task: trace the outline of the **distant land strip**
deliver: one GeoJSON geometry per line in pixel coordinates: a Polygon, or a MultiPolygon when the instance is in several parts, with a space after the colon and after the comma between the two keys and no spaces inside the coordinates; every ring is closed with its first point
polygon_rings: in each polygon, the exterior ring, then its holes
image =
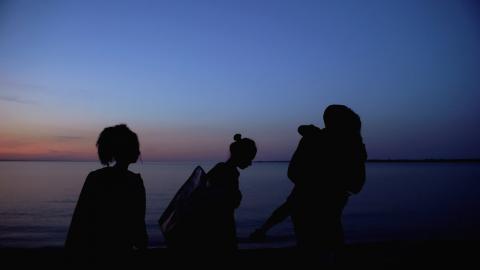
{"type": "MultiPolygon", "coordinates": [[[[366,161],[369,163],[480,163],[480,158],[473,159],[370,159],[366,161]]],[[[99,160],[79,159],[0,159],[0,162],[19,162],[23,161],[28,162],[96,162],[99,160]]],[[[143,162],[214,162],[212,161],[208,161],[190,160],[192,161],[184,160],[177,161],[171,160],[172,161],[164,160],[143,160],[143,162]]],[[[288,160],[260,160],[252,162],[256,163],[286,163],[291,162],[288,160]]]]}
{"type": "MultiPolygon", "coordinates": [[[[369,163],[476,163],[480,162],[480,158],[478,159],[370,159],[366,161],[369,163]]],[[[256,163],[287,163],[290,161],[253,161],[256,163]]]]}

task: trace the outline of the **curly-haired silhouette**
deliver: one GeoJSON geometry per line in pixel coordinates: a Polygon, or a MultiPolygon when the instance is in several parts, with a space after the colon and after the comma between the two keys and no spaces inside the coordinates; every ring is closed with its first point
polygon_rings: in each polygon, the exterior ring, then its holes
{"type": "Polygon", "coordinates": [[[105,128],[101,133],[97,141],[98,155],[101,162],[105,167],[89,173],[86,179],[76,206],[66,240],[65,247],[71,256],[76,259],[98,260],[115,259],[121,259],[123,254],[127,255],[134,249],[145,249],[147,245],[147,236],[145,222],[145,190],[141,176],[128,170],[129,164],[136,162],[140,154],[138,136],[123,124],[105,128]],[[109,165],[115,161],[114,167],[109,165]]]}
{"type": "Polygon", "coordinates": [[[360,192],[365,182],[365,163],[367,155],[361,136],[361,124],[360,117],[349,108],[343,105],[329,105],[324,113],[325,128],[321,129],[313,125],[300,126],[298,131],[303,136],[290,162],[288,170],[288,177],[294,182],[295,186],[285,203],[276,209],[263,225],[251,235],[251,239],[255,241],[263,240],[268,230],[291,215],[294,226],[298,247],[304,250],[316,250],[332,252],[342,246],[344,241],[341,217],[349,196],[360,192]]]}

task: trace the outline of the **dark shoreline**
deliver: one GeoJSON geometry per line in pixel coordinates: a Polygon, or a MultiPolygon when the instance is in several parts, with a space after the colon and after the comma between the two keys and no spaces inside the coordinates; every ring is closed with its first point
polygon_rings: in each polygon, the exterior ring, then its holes
{"type": "MultiPolygon", "coordinates": [[[[480,163],[480,159],[370,159],[365,162],[369,163],[480,163]]],[[[290,161],[254,161],[254,163],[287,163],[290,161]]]]}
{"type": "MultiPolygon", "coordinates": [[[[369,163],[480,163],[480,158],[476,159],[370,159],[365,162],[369,163]]],[[[60,159],[45,160],[29,159],[0,159],[0,162],[98,162],[98,160],[82,160],[60,159]]],[[[260,160],[258,161],[252,161],[255,163],[288,163],[288,160],[260,160]]],[[[176,162],[215,162],[213,161],[169,161],[147,160],[142,161],[145,162],[163,162],[167,163],[176,162]]]]}
{"type": "Polygon", "coordinates": [[[367,163],[480,163],[480,159],[423,159],[419,160],[411,159],[404,159],[390,160],[374,159],[370,159],[372,160],[367,160],[367,163]]]}
{"type": "MultiPolygon", "coordinates": [[[[477,255],[478,241],[433,241],[404,241],[356,244],[346,245],[342,253],[333,264],[333,266],[343,268],[359,267],[390,268],[402,267],[415,268],[421,266],[430,267],[434,266],[441,267],[447,266],[464,267],[477,265],[477,255]]],[[[38,266],[42,265],[49,266],[72,266],[65,259],[64,249],[60,248],[36,248],[32,249],[14,248],[0,248],[0,258],[3,264],[20,266],[33,265],[38,266]]],[[[242,267],[264,265],[273,266],[298,265],[304,258],[298,255],[296,248],[272,248],[270,249],[247,249],[241,250],[234,256],[228,258],[229,262],[235,263],[235,267],[242,267]]],[[[164,248],[152,248],[141,254],[137,254],[128,262],[138,266],[156,266],[160,268],[168,265],[177,266],[187,265],[184,259],[201,259],[190,261],[201,265],[210,266],[212,262],[227,259],[226,257],[212,257],[210,253],[207,260],[203,253],[198,252],[192,256],[183,254],[174,254],[164,248]]]]}

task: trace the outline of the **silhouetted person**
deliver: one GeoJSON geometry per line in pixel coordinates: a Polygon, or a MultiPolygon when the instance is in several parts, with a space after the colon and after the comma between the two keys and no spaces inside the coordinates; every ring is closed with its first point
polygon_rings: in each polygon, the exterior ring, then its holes
{"type": "Polygon", "coordinates": [[[244,169],[250,166],[253,160],[256,155],[257,149],[254,141],[248,138],[241,138],[241,134],[236,134],[234,137],[235,142],[230,145],[230,158],[225,162],[219,163],[207,173],[207,184],[211,201],[208,209],[209,215],[208,228],[206,228],[206,240],[209,247],[216,250],[237,250],[236,228],[234,214],[235,209],[240,206],[242,195],[239,189],[239,178],[240,174],[237,168],[244,169]]]}
{"type": "Polygon", "coordinates": [[[65,246],[69,255],[75,260],[87,260],[97,262],[118,262],[127,258],[134,249],[146,249],[148,240],[145,223],[145,190],[141,176],[128,170],[129,164],[136,162],[140,154],[138,136],[123,124],[105,128],[101,133],[97,141],[98,154],[100,161],[105,167],[89,173],[83,187],[72,219],[65,246]],[[109,165],[114,162],[114,166],[109,165]]]}
{"type": "Polygon", "coordinates": [[[188,216],[186,221],[182,223],[182,227],[176,234],[174,243],[170,242],[169,246],[182,250],[195,251],[201,253],[207,253],[213,256],[220,254],[228,255],[234,253],[237,249],[236,227],[234,213],[241,203],[242,195],[239,189],[239,178],[240,174],[237,168],[244,169],[250,166],[253,160],[256,155],[257,149],[254,141],[248,138],[241,138],[241,134],[236,134],[234,137],[235,142],[230,145],[230,156],[228,160],[217,164],[205,175],[206,183],[206,187],[202,190],[194,194],[191,212],[191,216],[188,216]]]}
{"type": "Polygon", "coordinates": [[[341,220],[342,212],[350,195],[359,192],[365,183],[365,163],[367,156],[361,135],[361,121],[359,116],[349,108],[343,105],[329,105],[323,115],[325,128],[321,129],[313,125],[299,126],[299,133],[303,136],[291,160],[288,170],[288,176],[295,185],[294,190],[295,194],[292,206],[292,218],[298,246],[301,250],[333,252],[340,248],[344,242],[343,230],[341,220]]]}

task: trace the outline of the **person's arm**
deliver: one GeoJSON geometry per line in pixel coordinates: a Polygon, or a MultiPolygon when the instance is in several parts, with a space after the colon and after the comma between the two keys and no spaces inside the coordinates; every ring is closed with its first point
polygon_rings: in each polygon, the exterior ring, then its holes
{"type": "Polygon", "coordinates": [[[242,194],[239,188],[239,186],[238,179],[237,179],[234,184],[234,187],[232,197],[233,200],[232,201],[234,209],[236,209],[240,206],[242,198],[242,194]]]}
{"type": "Polygon", "coordinates": [[[365,162],[367,158],[367,154],[364,143],[357,152],[353,159],[351,171],[350,169],[348,179],[349,183],[347,188],[349,193],[355,194],[359,193],[365,184],[366,176],[365,162]]]}
{"type": "Polygon", "coordinates": [[[230,171],[226,171],[223,167],[217,165],[211,170],[207,174],[207,179],[209,179],[209,196],[213,205],[209,206],[212,208],[221,209],[228,211],[235,209],[239,207],[242,199],[242,194],[239,187],[238,175],[233,175],[230,171]]]}
{"type": "Polygon", "coordinates": [[[144,186],[143,181],[140,175],[138,177],[139,184],[137,192],[137,198],[136,213],[134,231],[135,238],[134,239],[134,244],[137,249],[142,250],[146,249],[148,245],[148,235],[146,229],[145,219],[146,205],[146,194],[144,186]]]}
{"type": "Polygon", "coordinates": [[[307,162],[306,158],[308,157],[308,152],[306,138],[302,138],[299,143],[289,163],[288,170],[287,174],[289,179],[294,183],[297,184],[299,180],[304,178],[305,172],[305,166],[307,162]]]}
{"type": "Polygon", "coordinates": [[[250,239],[254,241],[260,241],[266,238],[266,234],[271,228],[285,220],[285,219],[291,215],[291,206],[289,201],[287,201],[284,203],[275,210],[267,220],[260,228],[256,230],[250,235],[250,239]]]}
{"type": "Polygon", "coordinates": [[[73,214],[71,222],[67,236],[65,244],[65,248],[69,250],[77,249],[84,249],[88,248],[91,241],[91,236],[92,226],[94,226],[92,217],[94,209],[94,186],[95,182],[94,177],[91,172],[87,177],[83,186],[73,214]]]}
{"type": "Polygon", "coordinates": [[[218,201],[216,202],[218,207],[225,209],[229,211],[233,209],[237,209],[240,206],[242,198],[242,194],[239,188],[238,180],[233,183],[230,183],[225,185],[221,185],[213,187],[213,191],[218,201]]]}

